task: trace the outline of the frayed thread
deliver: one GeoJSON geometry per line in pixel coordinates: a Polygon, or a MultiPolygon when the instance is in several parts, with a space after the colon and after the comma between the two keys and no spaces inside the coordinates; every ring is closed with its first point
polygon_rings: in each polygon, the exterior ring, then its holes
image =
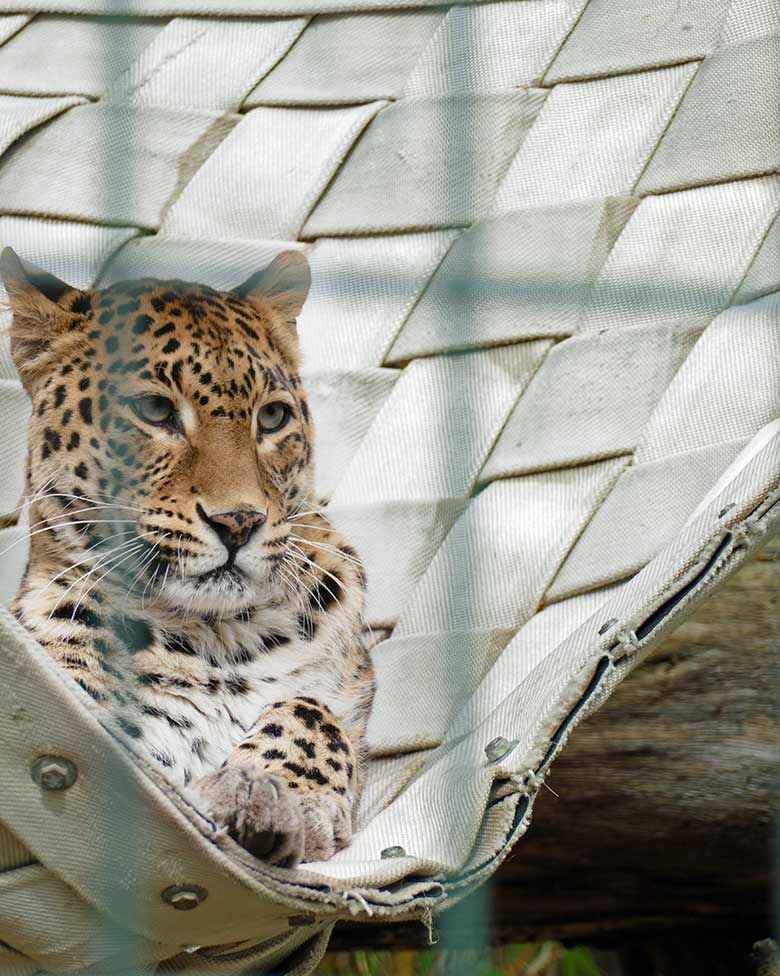
{"type": "Polygon", "coordinates": [[[374,911],[361,893],[354,889],[350,889],[343,892],[342,896],[349,906],[350,908],[350,912],[354,914],[353,906],[349,905],[350,898],[355,900],[369,917],[373,917],[374,911]]]}
{"type": "Polygon", "coordinates": [[[436,945],[439,941],[439,937],[438,932],[435,927],[432,909],[429,907],[424,910],[420,920],[427,932],[427,944],[430,946],[436,945]]]}

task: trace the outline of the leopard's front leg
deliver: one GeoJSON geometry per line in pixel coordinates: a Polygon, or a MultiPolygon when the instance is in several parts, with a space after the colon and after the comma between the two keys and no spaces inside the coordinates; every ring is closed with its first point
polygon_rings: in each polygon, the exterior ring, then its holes
{"type": "Polygon", "coordinates": [[[231,836],[257,857],[282,866],[292,866],[301,860],[325,860],[351,840],[353,808],[357,798],[357,766],[356,751],[342,725],[327,707],[313,699],[301,697],[277,702],[264,711],[254,731],[232,751],[221,768],[203,778],[197,785],[205,809],[216,821],[226,826],[231,836]]]}

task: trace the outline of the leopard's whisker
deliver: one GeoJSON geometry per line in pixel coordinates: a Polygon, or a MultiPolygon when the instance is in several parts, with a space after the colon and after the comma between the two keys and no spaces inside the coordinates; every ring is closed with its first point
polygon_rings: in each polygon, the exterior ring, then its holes
{"type": "MultiPolygon", "coordinates": [[[[170,536],[170,533],[165,533],[154,543],[152,544],[149,552],[142,560],[142,564],[139,571],[133,579],[128,588],[128,593],[132,593],[137,580],[139,579],[150,563],[153,561],[157,554],[157,549],[160,543],[170,536]]],[[[143,608],[143,595],[142,593],[141,604],[143,608]]],[[[145,593],[147,587],[145,587],[143,592],[145,593]]]]}
{"type": "Polygon", "coordinates": [[[51,479],[41,485],[38,489],[31,487],[31,493],[29,494],[25,491],[18,506],[0,515],[0,518],[6,518],[25,508],[27,506],[34,503],[40,499],[49,496],[48,488],[54,487],[51,479]]]}
{"type": "Polygon", "coordinates": [[[171,566],[169,562],[166,566],[165,572],[160,588],[161,590],[165,587],[168,577],[171,566]]]}
{"type": "Polygon", "coordinates": [[[181,543],[182,541],[180,535],[177,539],[177,566],[180,578],[184,581],[184,574],[183,557],[181,543]]]}
{"type": "Polygon", "coordinates": [[[287,516],[288,520],[295,519],[308,515],[317,515],[326,516],[325,510],[320,508],[316,509],[312,508],[299,508],[289,516],[287,516]]]}
{"type": "MultiPolygon", "coordinates": [[[[306,564],[320,570],[336,582],[340,588],[345,589],[343,583],[321,566],[315,563],[311,560],[296,546],[294,546],[295,553],[299,558],[304,560],[306,564]]],[[[306,565],[300,565],[299,568],[308,574],[316,583],[318,587],[323,586],[323,581],[318,578],[312,570],[308,569],[306,565]]],[[[335,594],[326,586],[325,588],[341,607],[342,605],[339,597],[335,594]]],[[[316,599],[315,594],[311,592],[310,596],[312,601],[316,599]]]]}
{"type": "MultiPolygon", "coordinates": [[[[153,586],[160,571],[160,565],[158,564],[155,568],[153,573],[143,590],[141,597],[141,608],[144,609],[145,603],[145,595],[150,586],[153,586]]],[[[152,551],[155,552],[163,541],[171,536],[171,532],[163,534],[154,544],[152,551]]]]}
{"type": "Polygon", "coordinates": [[[306,528],[313,531],[326,532],[331,531],[331,526],[326,524],[320,525],[295,521],[291,527],[295,529],[306,528]]]}
{"type": "Polygon", "coordinates": [[[65,523],[58,523],[55,525],[50,525],[30,533],[25,532],[20,537],[7,547],[0,552],[0,558],[17,545],[39,534],[66,527],[78,525],[109,524],[121,524],[125,523],[136,524],[135,520],[129,519],[123,520],[88,520],[65,523]]]}
{"type": "Polygon", "coordinates": [[[154,558],[155,554],[154,547],[148,552],[143,554],[139,562],[139,567],[138,571],[130,583],[127,587],[128,594],[131,594],[137,581],[142,576],[145,569],[154,558]]]}
{"type": "Polygon", "coordinates": [[[291,595],[297,598],[299,594],[295,585],[295,579],[288,574],[281,564],[277,568],[278,571],[283,583],[291,595]]]}
{"type": "Polygon", "coordinates": [[[318,548],[339,557],[345,561],[355,565],[362,569],[361,561],[357,558],[343,552],[343,550],[327,543],[320,542],[290,534],[289,538],[299,542],[304,542],[310,545],[314,548],[318,548]]]}
{"type": "MultiPolygon", "coordinates": [[[[309,564],[321,570],[324,574],[328,576],[342,589],[346,591],[346,588],[343,582],[339,578],[319,564],[310,559],[301,548],[300,546],[293,542],[291,546],[305,558],[309,564]]],[[[296,539],[297,537],[291,535],[290,539],[296,539]]],[[[299,540],[302,541],[309,542],[309,540],[299,540]]],[[[320,548],[313,544],[311,544],[316,548],[320,548]]],[[[326,553],[331,549],[325,549],[326,553]]],[[[339,550],[335,550],[335,552],[339,552],[339,550]]]]}
{"type": "Polygon", "coordinates": [[[300,576],[298,563],[294,553],[291,552],[285,555],[285,562],[288,558],[292,561],[287,563],[287,567],[295,574],[293,578],[295,583],[296,591],[299,597],[301,609],[304,607],[301,591],[308,596],[310,603],[314,598],[314,592],[306,583],[304,579],[300,576]]]}
{"type": "MultiPolygon", "coordinates": [[[[104,557],[93,567],[83,573],[66,588],[60,595],[49,614],[47,620],[51,620],[53,615],[71,591],[80,583],[84,581],[95,572],[107,565],[114,557],[114,552],[104,557]]],[[[118,547],[118,549],[122,549],[122,556],[127,550],[122,546],[118,547]]],[[[83,591],[79,601],[83,598],[83,591]]],[[[117,557],[120,554],[116,553],[117,557]]]]}
{"type": "Polygon", "coordinates": [[[100,497],[94,498],[90,495],[76,494],[64,492],[49,492],[42,497],[47,498],[67,498],[79,501],[88,502],[97,505],[105,505],[106,507],[127,510],[137,512],[144,512],[144,509],[137,506],[130,506],[107,497],[100,497]]]}
{"type": "Polygon", "coordinates": [[[28,526],[29,529],[33,529],[40,525],[47,523],[57,525],[61,524],[61,520],[66,520],[70,518],[74,515],[110,507],[103,505],[93,505],[74,510],[69,510],[59,515],[53,515],[42,518],[28,526]]]}
{"type": "MultiPolygon", "coordinates": [[[[143,545],[139,545],[136,549],[131,549],[122,555],[122,558],[113,561],[107,570],[87,588],[86,592],[82,591],[74,607],[71,620],[75,619],[76,613],[80,604],[100,583],[106,576],[115,571],[117,567],[136,555],[137,551],[141,549],[143,545]]],[[[96,571],[98,567],[95,567],[87,576],[87,577],[96,571]]]]}
{"type": "Polygon", "coordinates": [[[27,504],[31,505],[48,498],[65,498],[97,505],[102,505],[106,507],[120,509],[137,512],[143,512],[144,509],[134,506],[126,505],[107,498],[93,498],[87,495],[82,495],[64,492],[42,491],[26,498],[17,509],[12,510],[10,514],[27,504]]]}
{"type": "MultiPolygon", "coordinates": [[[[103,558],[111,553],[105,554],[95,554],[94,551],[92,555],[71,564],[48,581],[41,590],[41,593],[45,591],[58,580],[72,570],[94,558],[103,558]]],[[[100,546],[112,541],[124,535],[132,534],[136,539],[126,540],[118,548],[122,546],[128,545],[140,537],[135,535],[134,530],[130,529],[110,536],[108,539],[102,539],[85,550],[85,554],[91,552],[100,546]]],[[[112,553],[117,550],[111,550],[112,553]]]]}

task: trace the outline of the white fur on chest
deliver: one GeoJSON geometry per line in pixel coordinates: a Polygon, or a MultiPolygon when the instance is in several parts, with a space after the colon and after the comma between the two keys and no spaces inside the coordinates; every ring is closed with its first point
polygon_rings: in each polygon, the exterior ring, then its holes
{"type": "Polygon", "coordinates": [[[198,648],[198,658],[181,662],[198,673],[198,681],[188,688],[170,687],[147,687],[141,697],[138,724],[142,734],[137,743],[156,762],[162,764],[168,777],[179,786],[193,782],[220,766],[232,750],[256,728],[265,710],[275,702],[301,696],[316,698],[337,714],[352,705],[340,689],[340,672],[335,666],[332,647],[321,641],[305,641],[296,637],[281,646],[261,650],[243,636],[242,645],[256,655],[253,660],[243,663],[234,660],[225,648],[198,648]]]}

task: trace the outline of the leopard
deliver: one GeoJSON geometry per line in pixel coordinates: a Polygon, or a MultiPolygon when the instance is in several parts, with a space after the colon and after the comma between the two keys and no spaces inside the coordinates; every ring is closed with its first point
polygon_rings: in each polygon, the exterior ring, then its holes
{"type": "Polygon", "coordinates": [[[301,378],[301,352],[297,323],[312,277],[303,251],[287,249],[241,283],[224,291],[186,281],[144,278],[85,289],[70,285],[5,248],[0,259],[0,271],[8,297],[11,357],[31,403],[23,500],[30,555],[11,612],[71,681],[102,724],[188,798],[210,822],[256,858],[282,868],[328,859],[351,841],[366,768],[366,730],[374,695],[374,676],[365,620],[366,571],[356,551],[331,523],[315,492],[312,414],[301,378]]]}

